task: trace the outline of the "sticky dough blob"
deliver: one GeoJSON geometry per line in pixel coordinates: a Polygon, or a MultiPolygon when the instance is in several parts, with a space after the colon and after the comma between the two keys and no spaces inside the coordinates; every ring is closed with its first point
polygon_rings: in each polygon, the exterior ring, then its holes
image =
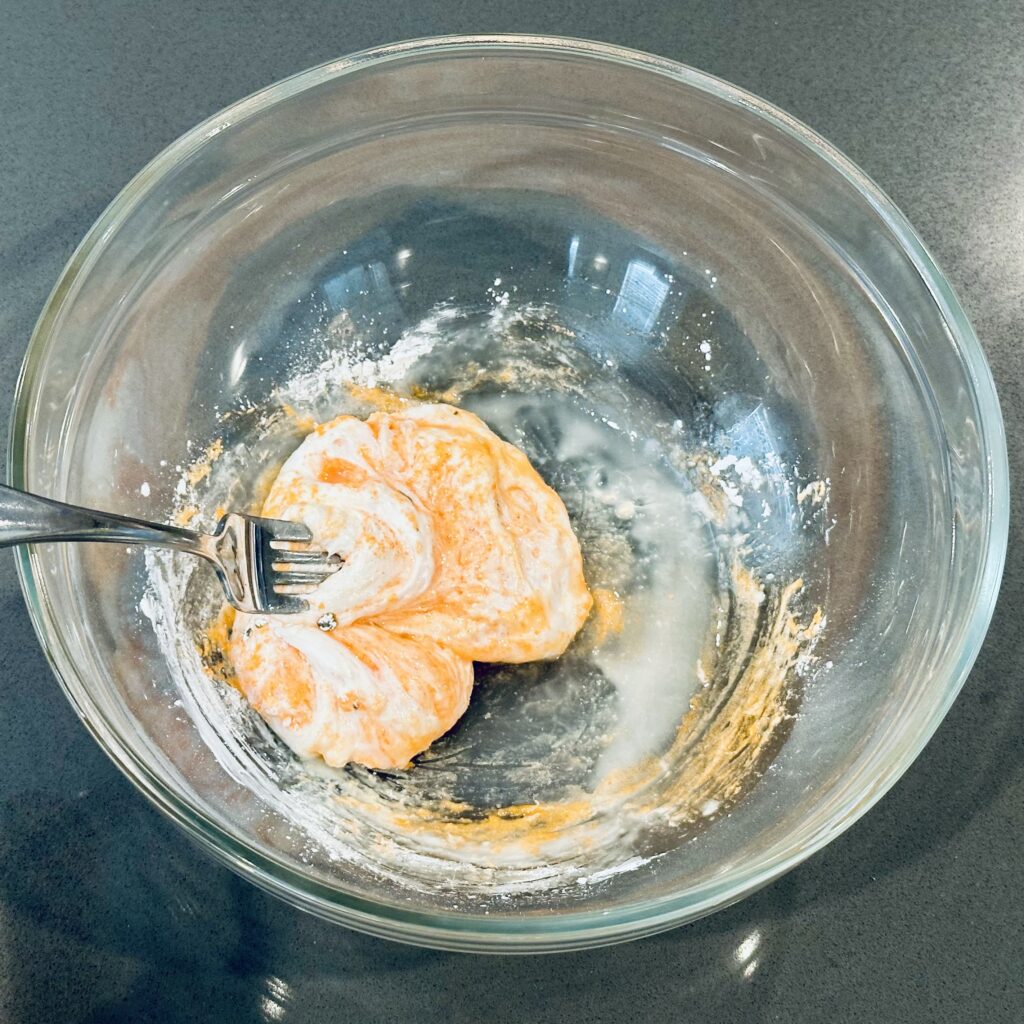
{"type": "Polygon", "coordinates": [[[317,545],[344,558],[344,567],[309,596],[310,611],[294,617],[237,616],[229,649],[240,689],[275,731],[302,757],[319,756],[335,767],[354,761],[375,768],[401,768],[454,725],[468,705],[473,682],[473,661],[522,662],[559,656],[588,616],[592,601],[584,579],[580,549],[561,498],[545,484],[521,451],[497,437],[478,416],[438,403],[371,415],[366,421],[346,415],[317,427],[285,462],[264,505],[263,514],[307,523],[317,545]]]}

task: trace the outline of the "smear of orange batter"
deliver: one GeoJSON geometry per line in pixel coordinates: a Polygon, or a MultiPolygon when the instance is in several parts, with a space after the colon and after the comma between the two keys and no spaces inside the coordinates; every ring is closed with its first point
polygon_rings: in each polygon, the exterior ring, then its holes
{"type": "Polygon", "coordinates": [[[181,527],[188,527],[199,514],[199,508],[195,506],[187,506],[182,508],[174,515],[173,520],[174,525],[181,527]]]}
{"type": "Polygon", "coordinates": [[[348,389],[350,395],[354,400],[365,403],[382,412],[398,412],[410,405],[410,400],[384,388],[349,384],[348,389]]]}
{"type": "Polygon", "coordinates": [[[615,591],[605,588],[594,588],[592,594],[594,605],[594,613],[590,629],[593,648],[598,649],[604,645],[610,636],[621,633],[624,625],[624,608],[622,600],[615,591]]]}
{"type": "Polygon", "coordinates": [[[223,441],[218,438],[208,447],[203,456],[190,467],[186,477],[189,485],[194,486],[209,476],[214,462],[223,454],[223,441]]]}
{"type": "Polygon", "coordinates": [[[225,604],[218,615],[202,635],[198,645],[203,664],[211,676],[237,688],[234,672],[230,669],[224,655],[229,649],[231,634],[236,615],[234,607],[229,604],[225,604]]]}
{"type": "Polygon", "coordinates": [[[307,433],[315,429],[317,425],[316,420],[308,414],[304,413],[300,413],[288,404],[283,404],[281,408],[286,417],[292,421],[295,427],[299,430],[307,433]]]}

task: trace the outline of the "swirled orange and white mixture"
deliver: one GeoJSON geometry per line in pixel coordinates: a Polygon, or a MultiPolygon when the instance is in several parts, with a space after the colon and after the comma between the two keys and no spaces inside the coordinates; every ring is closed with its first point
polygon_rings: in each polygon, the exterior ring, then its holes
{"type": "Polygon", "coordinates": [[[354,761],[375,768],[401,767],[452,727],[466,709],[473,683],[473,661],[521,662],[556,657],[564,651],[589,614],[592,600],[584,579],[580,549],[561,498],[545,484],[521,451],[500,439],[475,415],[440,403],[375,414],[364,420],[345,415],[317,427],[284,464],[263,507],[264,515],[306,523],[317,545],[344,559],[344,567],[309,596],[310,610],[298,616],[237,616],[229,649],[240,689],[275,731],[301,756],[319,756],[335,767],[354,761]]]}

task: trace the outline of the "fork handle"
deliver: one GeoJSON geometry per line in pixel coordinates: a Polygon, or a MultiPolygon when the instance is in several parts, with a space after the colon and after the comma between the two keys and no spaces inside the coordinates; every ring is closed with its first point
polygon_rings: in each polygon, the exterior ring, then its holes
{"type": "Polygon", "coordinates": [[[183,528],[157,524],[70,505],[0,485],[0,548],[25,543],[49,541],[88,541],[154,545],[182,550],[210,558],[207,536],[183,528]]]}

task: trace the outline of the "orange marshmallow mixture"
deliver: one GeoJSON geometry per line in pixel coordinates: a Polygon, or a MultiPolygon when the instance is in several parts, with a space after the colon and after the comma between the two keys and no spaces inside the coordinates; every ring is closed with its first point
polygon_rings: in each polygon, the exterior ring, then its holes
{"type": "Polygon", "coordinates": [[[307,523],[317,545],[344,558],[344,567],[309,596],[310,611],[291,617],[236,616],[230,651],[240,689],[269,724],[301,757],[319,756],[336,767],[353,761],[374,768],[402,767],[453,726],[466,709],[473,683],[473,661],[523,662],[560,656],[583,624],[593,603],[583,575],[580,549],[561,498],[545,484],[521,451],[497,437],[477,416],[440,403],[372,415],[365,421],[346,415],[317,427],[284,464],[263,507],[264,515],[307,523]]]}

